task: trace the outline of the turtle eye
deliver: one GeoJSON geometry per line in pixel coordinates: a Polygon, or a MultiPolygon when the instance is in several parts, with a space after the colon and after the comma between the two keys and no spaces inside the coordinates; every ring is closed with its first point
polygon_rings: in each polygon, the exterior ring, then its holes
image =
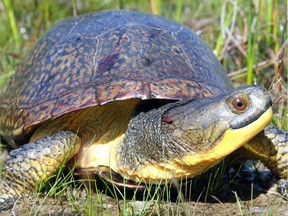
{"type": "Polygon", "coordinates": [[[227,102],[229,106],[231,111],[235,113],[242,113],[246,111],[250,106],[250,98],[246,95],[242,94],[240,95],[236,95],[232,97],[228,98],[227,102]]]}
{"type": "Polygon", "coordinates": [[[245,99],[241,98],[235,98],[232,102],[232,106],[236,109],[240,111],[242,111],[246,109],[247,105],[247,101],[245,99]]]}

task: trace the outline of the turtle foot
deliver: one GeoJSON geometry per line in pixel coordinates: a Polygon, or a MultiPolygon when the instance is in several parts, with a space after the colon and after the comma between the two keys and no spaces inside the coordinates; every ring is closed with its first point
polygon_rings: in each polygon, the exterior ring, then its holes
{"type": "Polygon", "coordinates": [[[0,185],[1,190],[0,195],[0,211],[11,208],[17,198],[35,191],[36,188],[47,180],[64,164],[78,151],[81,142],[77,135],[72,132],[66,131],[60,131],[56,133],[31,143],[26,144],[10,152],[8,157],[3,164],[2,173],[2,181],[0,185]]]}
{"type": "Polygon", "coordinates": [[[288,179],[281,179],[278,181],[277,190],[283,197],[288,198],[288,179]]]}

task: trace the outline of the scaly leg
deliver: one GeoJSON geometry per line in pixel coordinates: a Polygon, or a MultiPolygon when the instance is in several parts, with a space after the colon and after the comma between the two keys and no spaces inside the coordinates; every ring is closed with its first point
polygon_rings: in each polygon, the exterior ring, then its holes
{"type": "Polygon", "coordinates": [[[262,132],[256,136],[246,144],[242,150],[247,151],[243,154],[248,156],[252,159],[257,159],[261,160],[264,164],[266,166],[276,175],[281,179],[278,186],[278,191],[283,195],[287,195],[288,187],[288,136],[286,131],[280,130],[271,126],[265,128],[263,132],[262,132]]]}
{"type": "Polygon", "coordinates": [[[37,184],[44,182],[56,172],[60,168],[62,164],[66,162],[78,152],[81,142],[78,136],[72,132],[68,131],[61,131],[36,141],[33,143],[29,143],[22,146],[18,149],[11,151],[2,168],[2,178],[0,196],[0,211],[10,208],[16,199],[22,195],[30,193],[34,191],[37,184]]]}

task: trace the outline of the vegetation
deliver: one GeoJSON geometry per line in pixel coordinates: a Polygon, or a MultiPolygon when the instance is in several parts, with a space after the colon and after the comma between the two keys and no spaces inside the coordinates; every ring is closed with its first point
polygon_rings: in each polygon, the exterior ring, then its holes
{"type": "MultiPolygon", "coordinates": [[[[120,9],[135,10],[160,15],[184,24],[194,30],[208,45],[213,51],[236,86],[241,84],[257,82],[269,89],[273,97],[275,114],[273,123],[279,127],[287,130],[287,53],[288,38],[287,31],[287,2],[283,0],[215,0],[211,1],[207,0],[109,0],[102,1],[98,0],[60,0],[56,1],[36,0],[1,0],[0,5],[0,18],[1,22],[0,29],[1,34],[0,41],[0,89],[3,89],[5,85],[27,53],[40,36],[41,37],[49,27],[67,17],[108,9],[120,9]]],[[[148,212],[160,215],[164,213],[169,215],[190,214],[200,213],[196,210],[197,202],[188,208],[184,202],[184,198],[180,196],[174,203],[167,202],[163,204],[162,199],[157,193],[161,189],[157,188],[150,195],[145,197],[142,204],[125,199],[126,191],[119,192],[117,187],[113,187],[106,193],[117,194],[112,201],[102,195],[102,191],[98,190],[93,196],[91,190],[86,190],[85,194],[91,194],[85,205],[77,203],[77,199],[81,199],[81,183],[63,177],[59,174],[54,182],[61,182],[62,188],[56,188],[59,184],[53,186],[48,189],[50,196],[57,196],[60,190],[65,192],[76,213],[89,215],[114,214],[114,210],[109,203],[114,203],[119,214],[144,215],[148,212]],[[95,201],[100,206],[102,210],[95,210],[95,201]],[[71,183],[75,189],[70,188],[71,183]]],[[[236,208],[238,214],[246,214],[245,205],[240,200],[237,194],[235,194],[237,201],[236,208]]],[[[275,213],[272,208],[268,210],[268,215],[275,213]]],[[[218,180],[216,179],[209,184],[214,186],[218,180]]],[[[215,172],[219,175],[222,168],[218,168],[215,172]]],[[[231,214],[224,205],[224,212],[231,214]]],[[[136,193],[132,197],[132,201],[136,200],[136,193]]],[[[253,208],[249,204],[249,211],[253,208]]],[[[31,214],[37,214],[38,210],[31,214]]],[[[211,180],[211,175],[207,178],[211,180]]]]}

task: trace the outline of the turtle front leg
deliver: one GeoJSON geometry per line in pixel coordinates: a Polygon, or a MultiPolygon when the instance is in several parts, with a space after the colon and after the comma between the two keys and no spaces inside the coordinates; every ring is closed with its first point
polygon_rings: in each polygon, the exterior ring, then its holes
{"type": "Polygon", "coordinates": [[[11,151],[2,168],[2,178],[0,196],[0,211],[10,208],[16,199],[22,195],[30,193],[34,191],[37,184],[44,182],[58,170],[62,164],[66,162],[78,152],[81,142],[78,136],[72,132],[68,131],[61,131],[36,141],[23,145],[18,149],[11,151]]]}
{"type": "Polygon", "coordinates": [[[278,191],[283,195],[288,195],[288,136],[287,132],[271,126],[265,128],[263,132],[262,132],[256,136],[245,145],[244,148],[247,152],[250,157],[255,159],[255,157],[263,162],[265,166],[266,166],[276,175],[281,179],[278,185],[278,191]]]}

